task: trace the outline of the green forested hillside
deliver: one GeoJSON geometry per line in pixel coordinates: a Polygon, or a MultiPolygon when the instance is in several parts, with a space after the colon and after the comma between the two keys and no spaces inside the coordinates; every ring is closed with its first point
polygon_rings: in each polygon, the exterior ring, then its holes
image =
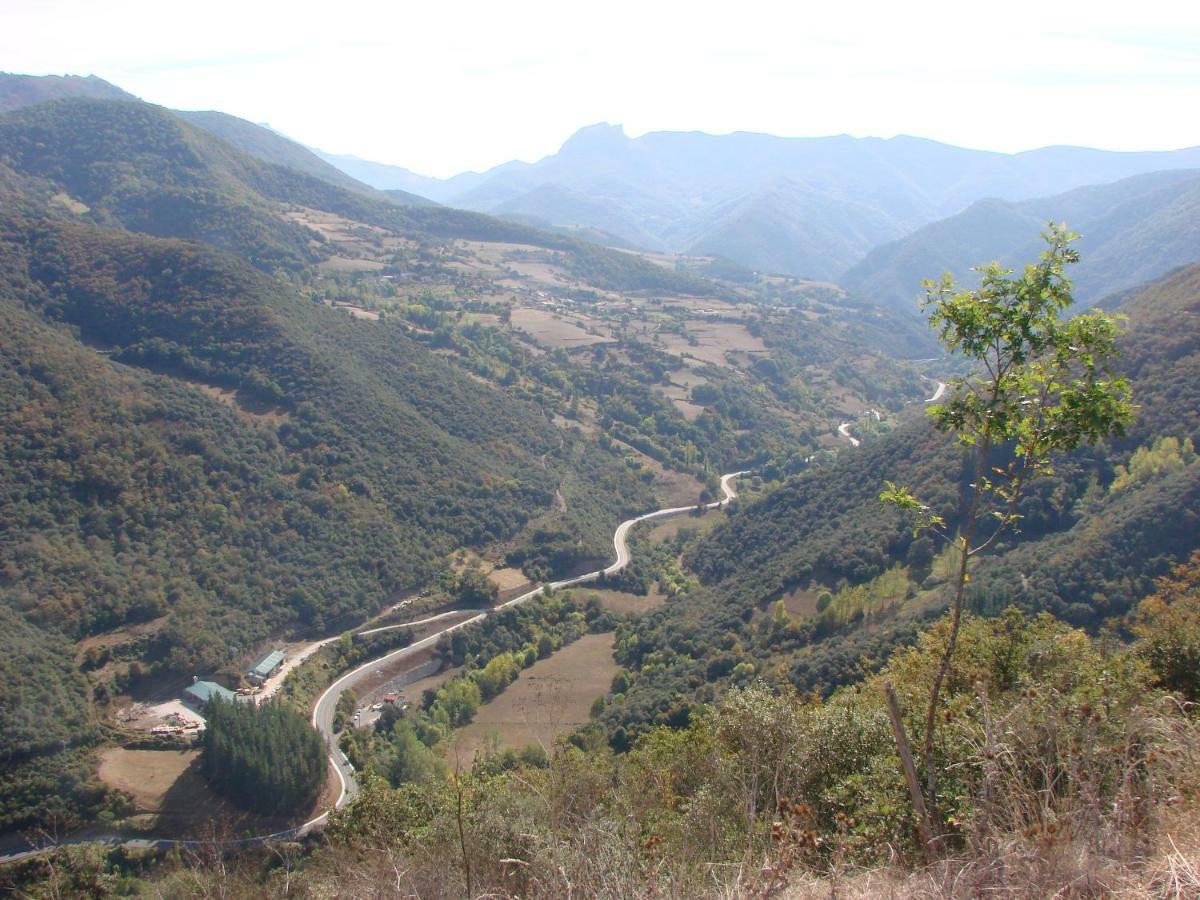
{"type": "MultiPolygon", "coordinates": [[[[95,811],[102,797],[90,770],[89,749],[112,723],[110,698],[162,687],[194,673],[234,671],[252,647],[268,638],[318,636],[360,620],[398,593],[428,583],[459,547],[491,547],[545,576],[608,558],[613,523],[654,506],[653,476],[606,436],[550,423],[557,406],[539,385],[554,385],[563,404],[578,396],[598,407],[602,427],[706,478],[716,461],[763,451],[738,433],[766,423],[767,390],[730,372],[727,393],[695,427],[651,388],[679,361],[645,356],[636,344],[608,359],[606,376],[469,324],[431,332],[415,318],[356,319],[328,306],[326,273],[314,265],[332,252],[316,233],[284,216],[288,208],[324,209],[356,227],[415,241],[433,260],[455,237],[530,242],[583,286],[716,295],[724,287],[634,256],[474,213],[404,207],[260,161],[159,108],[139,103],[66,99],[0,115],[0,401],[6,425],[0,441],[0,602],[12,625],[1,638],[6,662],[17,666],[3,714],[4,826],[95,811]],[[54,805],[43,802],[50,782],[60,785],[54,805]],[[489,347],[484,366],[471,353],[489,347]]],[[[797,423],[769,426],[772,442],[797,423]]],[[[797,355],[779,378],[807,362],[797,355]]]]}
{"type": "Polygon", "coordinates": [[[283,633],[318,635],[374,612],[394,593],[426,583],[452,549],[507,539],[553,501],[556,485],[587,473],[606,489],[581,496],[557,524],[580,556],[605,556],[613,520],[653,503],[648,489],[594,442],[560,433],[539,409],[471,379],[393,324],[360,322],[302,297],[292,288],[206,246],[123,233],[55,218],[5,214],[0,224],[0,489],[0,601],[13,626],[2,630],[4,667],[16,666],[0,711],[5,792],[13,798],[4,825],[16,824],[41,804],[40,772],[63,783],[61,805],[76,812],[87,804],[87,759],[62,749],[89,741],[89,689],[99,702],[142,679],[170,678],[233,666],[254,642],[283,633]],[[84,667],[98,667],[90,690],[78,673],[75,641],[104,633],[103,650],[85,656],[84,667]]]}
{"type": "MultiPolygon", "coordinates": [[[[301,532],[327,544],[323,566],[295,564],[292,575],[256,603],[278,602],[303,579],[327,621],[370,608],[389,592],[421,581],[430,558],[460,543],[475,544],[512,535],[536,509],[550,505],[561,474],[554,468],[577,452],[538,410],[470,379],[395,328],[359,322],[293,296],[234,260],[195,245],[118,235],[83,226],[8,222],[0,254],[9,277],[6,294],[78,329],[81,336],[111,359],[173,376],[147,380],[66,339],[35,341],[31,334],[46,327],[10,304],[13,413],[35,402],[53,403],[42,415],[76,414],[82,422],[117,415],[104,402],[126,396],[130,404],[106,465],[90,444],[52,454],[99,470],[60,474],[58,488],[76,505],[150,500],[145,491],[179,494],[180,474],[129,490],[149,473],[134,463],[152,453],[127,442],[168,440],[160,466],[201,465],[187,480],[218,486],[201,471],[214,464],[242,484],[222,486],[210,500],[252,508],[252,483],[266,488],[277,516],[285,494],[321,511],[301,532]],[[67,381],[81,373],[97,384],[71,405],[21,394],[35,387],[20,367],[54,350],[68,358],[37,368],[67,381]],[[345,528],[327,520],[336,511],[364,526],[358,540],[383,527],[387,543],[367,552],[372,563],[333,550],[345,528]],[[195,435],[154,427],[162,418],[196,427],[195,435]],[[325,582],[341,570],[357,573],[341,590],[325,582]],[[107,385],[114,378],[141,381],[140,390],[107,385]],[[283,483],[268,487],[262,481],[272,471],[283,483]],[[142,390],[145,405],[132,402],[142,390]]],[[[103,590],[93,602],[79,603],[80,631],[117,625],[125,612],[105,612],[108,605],[139,606],[138,592],[103,590]]],[[[245,527],[238,517],[214,509],[204,525],[204,498],[190,494],[173,527],[204,531],[221,546],[221,527],[245,527]]],[[[264,553],[267,558],[240,573],[247,578],[304,545],[269,546],[272,527],[260,539],[237,541],[239,553],[264,553]]],[[[238,628],[264,633],[271,622],[247,611],[238,628]]],[[[636,494],[597,501],[637,507],[636,494]]],[[[39,608],[54,602],[55,592],[34,591],[39,608]]],[[[603,531],[586,536],[603,553],[603,531]]],[[[9,440],[30,440],[24,429],[13,428],[9,440]]],[[[164,537],[160,529],[147,525],[145,539],[164,537]]],[[[141,617],[164,611],[154,603],[141,617]]],[[[193,644],[206,629],[188,635],[193,644]]]]}
{"type": "MultiPolygon", "coordinates": [[[[610,728],[636,729],[648,723],[686,719],[689,703],[711,696],[712,684],[758,676],[789,680],[802,690],[828,690],[881,663],[896,644],[910,640],[924,619],[942,609],[937,549],[928,538],[915,539],[899,516],[880,508],[878,498],[884,479],[920,486],[920,495],[950,522],[958,520],[967,473],[961,451],[915,412],[912,423],[876,442],[840,455],[833,465],[808,471],[741,509],[689,549],[685,560],[703,583],[683,601],[669,603],[618,633],[618,660],[638,674],[624,700],[607,711],[610,728]]],[[[1153,580],[1200,545],[1200,465],[1183,441],[1200,439],[1200,268],[1195,265],[1155,284],[1126,303],[1130,319],[1119,366],[1132,380],[1139,417],[1123,440],[1080,451],[1056,463],[1056,475],[1037,482],[1021,504],[1021,531],[984,559],[967,595],[974,608],[991,614],[1010,604],[1048,611],[1075,624],[1092,627],[1111,617],[1124,617],[1153,587],[1153,580]]]]}
{"type": "Polygon", "coordinates": [[[45,180],[88,209],[83,215],[100,224],[118,225],[149,234],[201,240],[234,252],[260,267],[295,266],[321,258],[311,231],[282,220],[250,186],[250,181],[269,181],[268,166],[149,104],[67,99],[22,109],[0,117],[0,159],[17,172],[45,180]]]}
{"type": "MultiPolygon", "coordinates": [[[[94,747],[110,738],[118,701],[166,692],[191,674],[236,673],[253,648],[269,640],[317,637],[351,625],[444,572],[451,552],[472,546],[541,576],[557,577],[609,558],[613,524],[656,505],[654,461],[689,473],[670,486],[695,498],[725,461],[789,452],[793,436],[809,444],[824,424],[807,367],[826,361],[819,335],[837,334],[840,360],[877,321],[852,315],[800,330],[800,313],[786,306],[773,315],[796,322],[795,341],[760,322],[780,363],[760,376],[749,353],[732,365],[719,350],[706,369],[711,395],[689,420],[661,390],[682,359],[631,339],[575,354],[544,348],[466,318],[468,308],[507,322],[474,295],[489,291],[488,281],[456,277],[452,303],[425,287],[396,314],[355,318],[327,304],[344,297],[336,271],[314,263],[363,259],[285,216],[301,208],[330,212],[349,233],[386,234],[398,251],[381,262],[424,278],[456,261],[456,239],[525,242],[588,301],[634,305],[609,289],[715,296],[728,288],[636,256],[474,213],[404,207],[260,161],[159,108],[140,103],[61,100],[0,116],[0,471],[0,606],[12,624],[0,637],[11,701],[0,705],[0,785],[6,798],[0,828],[94,816],[105,799],[94,772],[94,747]]],[[[872,354],[866,394],[897,406],[913,389],[914,374],[872,354]]],[[[730,320],[731,347],[756,337],[730,320]]],[[[516,283],[526,303],[537,303],[535,289],[516,283]]]]}
{"type": "Polygon", "coordinates": [[[584,280],[615,289],[672,290],[706,295],[715,292],[711,282],[664,268],[628,254],[477,213],[433,207],[402,206],[382,195],[370,196],[282,164],[264,162],[162,108],[142,103],[110,102],[73,98],[31,106],[0,116],[0,162],[22,176],[37,178],[66,195],[63,202],[85,205],[78,213],[88,220],[153,235],[199,240],[231,252],[263,270],[295,269],[328,257],[331,251],[321,234],[282,216],[285,205],[327,211],[414,238],[497,240],[529,243],[562,252],[569,268],[584,280]]]}

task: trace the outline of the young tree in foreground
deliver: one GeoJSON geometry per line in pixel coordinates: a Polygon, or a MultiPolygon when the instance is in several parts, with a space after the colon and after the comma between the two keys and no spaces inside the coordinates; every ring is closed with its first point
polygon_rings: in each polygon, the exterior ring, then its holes
{"type": "Polygon", "coordinates": [[[1072,286],[1063,270],[1080,258],[1070,245],[1079,236],[1053,223],[1043,235],[1049,248],[1018,277],[995,262],[982,268],[979,289],[959,291],[950,275],[924,283],[931,324],[945,348],[978,363],[977,375],[951,383],[948,400],[929,411],[940,431],[954,431],[960,444],[973,454],[974,476],[962,521],[954,528],[903,486],[887,482],[880,500],[898,507],[914,519],[914,534],[928,529],[957,550],[958,560],[947,643],[931,687],[925,719],[922,760],[927,774],[923,799],[914,781],[910,785],[918,814],[924,801],[937,834],[937,765],[933,748],[940,699],[958,638],[971,560],[991,548],[1005,530],[1016,530],[1020,517],[1016,508],[1024,490],[1033,479],[1051,473],[1052,455],[1121,433],[1133,418],[1129,387],[1124,378],[1113,376],[1108,363],[1117,353],[1118,322],[1111,316],[1096,310],[1064,320],[1059,316],[1073,301],[1072,286]]]}

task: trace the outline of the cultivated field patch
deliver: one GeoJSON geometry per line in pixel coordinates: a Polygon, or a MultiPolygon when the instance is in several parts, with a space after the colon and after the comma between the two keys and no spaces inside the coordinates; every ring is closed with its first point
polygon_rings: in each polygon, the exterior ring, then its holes
{"type": "MultiPolygon", "coordinates": [[[[263,817],[245,813],[209,789],[200,771],[200,750],[151,750],[108,748],[100,753],[99,776],[106,784],[129,795],[133,801],[138,824],[152,833],[176,836],[200,835],[217,826],[227,829],[230,835],[277,830],[293,823],[277,817],[263,817]]],[[[327,779],[315,807],[297,820],[303,821],[335,802],[337,795],[336,776],[327,779]]]]}
{"type": "Polygon", "coordinates": [[[607,693],[618,667],[612,657],[613,633],[586,635],[526,670],[500,695],[480,708],[473,722],[457,732],[447,746],[446,757],[449,763],[465,769],[470,767],[477,751],[495,738],[500,748],[518,748],[533,744],[551,749],[556,738],[587,722],[591,706],[596,698],[607,693]]]}
{"type": "Polygon", "coordinates": [[[583,328],[559,314],[549,310],[527,307],[515,307],[511,314],[511,326],[528,334],[540,343],[555,349],[580,347],[609,342],[613,339],[597,334],[591,334],[583,328]]]}
{"type": "Polygon", "coordinates": [[[727,367],[731,364],[726,354],[768,355],[769,351],[760,339],[751,334],[743,324],[728,322],[689,322],[686,326],[691,339],[675,333],[664,333],[659,336],[667,352],[680,356],[688,355],[705,363],[727,367]]]}
{"type": "Polygon", "coordinates": [[[581,595],[585,601],[593,597],[597,598],[604,609],[619,614],[634,614],[644,612],[661,606],[666,601],[666,596],[659,591],[657,581],[651,585],[647,594],[643,596],[621,591],[607,589],[599,590],[590,590],[581,595]]]}
{"type": "Polygon", "coordinates": [[[654,389],[669,400],[687,421],[694,422],[703,412],[705,407],[691,401],[690,389],[682,386],[673,384],[665,387],[659,386],[654,389]]]}
{"type": "Polygon", "coordinates": [[[817,601],[823,589],[819,585],[806,588],[798,588],[786,594],[782,597],[786,611],[793,617],[802,620],[811,618],[817,614],[817,601]]]}
{"type": "Polygon", "coordinates": [[[519,569],[510,567],[498,567],[491,570],[488,574],[488,578],[502,592],[526,586],[529,582],[528,576],[519,569]]]}
{"type": "Polygon", "coordinates": [[[652,526],[647,534],[650,541],[656,543],[672,539],[682,532],[687,531],[697,534],[704,533],[725,519],[724,513],[710,509],[702,515],[683,515],[662,521],[652,526]]]}
{"type": "Polygon", "coordinates": [[[138,813],[164,813],[164,802],[168,793],[186,775],[190,775],[185,786],[188,794],[207,792],[207,788],[199,777],[189,771],[199,757],[199,750],[146,750],[115,748],[107,748],[100,753],[99,777],[107,784],[130,795],[138,813]]]}

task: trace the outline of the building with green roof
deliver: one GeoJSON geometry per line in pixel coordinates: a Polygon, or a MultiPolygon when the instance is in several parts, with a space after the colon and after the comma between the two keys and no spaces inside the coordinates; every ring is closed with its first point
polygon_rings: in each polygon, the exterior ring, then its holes
{"type": "Polygon", "coordinates": [[[196,678],[191,685],[187,686],[183,692],[183,701],[190,706],[198,711],[202,711],[205,706],[216,697],[227,702],[232,702],[237,699],[234,693],[216,682],[200,680],[196,678]]]}
{"type": "Polygon", "coordinates": [[[247,675],[250,681],[254,683],[262,683],[279,669],[285,658],[285,652],[281,649],[274,649],[262,657],[248,670],[247,675]]]}

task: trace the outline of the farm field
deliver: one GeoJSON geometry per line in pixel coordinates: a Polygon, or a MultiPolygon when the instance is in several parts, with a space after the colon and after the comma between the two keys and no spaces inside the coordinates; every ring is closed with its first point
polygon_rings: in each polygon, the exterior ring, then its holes
{"type": "Polygon", "coordinates": [[[761,340],[750,333],[743,324],[725,322],[697,322],[689,321],[686,326],[696,342],[694,344],[679,334],[665,333],[659,336],[667,352],[680,357],[687,355],[706,363],[727,367],[732,364],[726,353],[767,356],[769,352],[761,340]]]}
{"type": "MultiPolygon", "coordinates": [[[[109,748],[100,753],[99,776],[106,784],[129,795],[133,800],[137,824],[151,833],[177,835],[200,834],[216,822],[233,833],[285,827],[290,823],[280,819],[255,816],[241,811],[209,789],[199,770],[199,750],[160,750],[109,748]]],[[[337,797],[336,779],[329,778],[314,810],[330,805],[337,797]]]]}
{"type": "Polygon", "coordinates": [[[101,753],[99,772],[101,779],[111,786],[130,795],[139,813],[153,813],[168,818],[181,810],[170,810],[164,805],[171,790],[177,795],[193,800],[197,794],[208,794],[207,789],[202,780],[192,769],[199,756],[199,750],[135,750],[120,748],[110,748],[101,753]]]}
{"type": "Polygon", "coordinates": [[[644,597],[631,593],[609,589],[589,591],[583,595],[585,600],[594,596],[598,599],[603,608],[612,612],[620,614],[633,614],[648,611],[658,607],[667,599],[659,590],[655,582],[644,597]]]}
{"type": "Polygon", "coordinates": [[[705,532],[724,520],[724,513],[717,511],[711,510],[702,515],[682,515],[667,519],[654,525],[645,533],[651,542],[656,543],[675,538],[680,532],[687,531],[699,534],[705,532]]]}
{"type": "Polygon", "coordinates": [[[662,395],[669,399],[684,418],[689,422],[694,422],[704,411],[705,407],[690,401],[690,391],[686,388],[673,384],[668,387],[657,389],[662,395]]]}
{"type": "Polygon", "coordinates": [[[500,695],[480,708],[471,724],[459,730],[447,746],[446,757],[451,766],[469,768],[478,750],[487,745],[494,734],[500,748],[518,748],[538,743],[549,750],[556,738],[587,722],[591,705],[596,698],[607,693],[618,667],[612,657],[613,633],[586,635],[526,670],[500,695]]]}
{"type": "Polygon", "coordinates": [[[642,467],[653,472],[655,495],[662,507],[686,506],[698,503],[700,494],[704,488],[704,484],[692,475],[668,469],[659,462],[633,447],[615,439],[614,444],[620,447],[625,455],[634,457],[642,467]]]}
{"type": "Polygon", "coordinates": [[[799,620],[809,619],[816,615],[817,609],[817,601],[820,591],[811,587],[806,588],[797,588],[782,597],[785,608],[789,615],[799,620]]]}
{"type": "Polygon", "coordinates": [[[590,333],[557,313],[547,310],[528,307],[515,307],[511,314],[511,323],[513,328],[524,332],[540,343],[553,349],[583,347],[601,343],[611,342],[612,338],[590,333]]]}
{"type": "Polygon", "coordinates": [[[488,577],[502,593],[525,587],[530,584],[528,577],[520,569],[509,567],[497,567],[488,572],[488,577]]]}

